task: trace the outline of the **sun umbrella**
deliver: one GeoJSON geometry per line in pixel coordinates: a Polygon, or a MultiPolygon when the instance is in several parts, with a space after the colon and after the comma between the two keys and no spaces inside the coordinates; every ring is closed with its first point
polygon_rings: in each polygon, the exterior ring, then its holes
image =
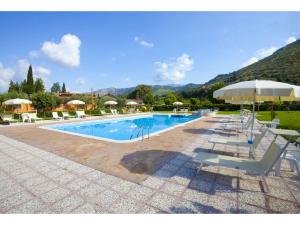
{"type": "Polygon", "coordinates": [[[67,104],[70,105],[83,105],[86,103],[80,100],[70,100],[72,101],[68,101],[67,104]]]}
{"type": "Polygon", "coordinates": [[[255,106],[255,102],[264,101],[272,101],[270,102],[279,101],[300,101],[300,87],[295,85],[291,85],[286,83],[278,82],[267,80],[253,80],[251,81],[246,81],[233,84],[227,86],[215,91],[213,94],[214,98],[233,101],[252,101],[253,107],[253,112],[251,130],[251,137],[250,142],[252,142],[253,134],[255,106]]]}
{"type": "Polygon", "coordinates": [[[70,100],[72,101],[68,101],[67,104],[68,105],[75,105],[76,107],[76,109],[78,109],[78,105],[85,105],[85,102],[84,102],[80,100],[70,100]]]}
{"type": "Polygon", "coordinates": [[[119,104],[115,101],[107,101],[103,104],[106,105],[116,105],[119,104]]]}
{"type": "Polygon", "coordinates": [[[180,105],[183,105],[183,103],[178,101],[177,101],[172,104],[178,106],[180,105]]]}
{"type": "Polygon", "coordinates": [[[130,101],[125,104],[127,105],[138,105],[138,103],[133,101],[130,101]]]}
{"type": "MultiPolygon", "coordinates": [[[[27,104],[31,104],[33,103],[29,100],[27,99],[23,99],[17,98],[15,99],[10,99],[3,102],[4,105],[16,105],[27,104]]],[[[20,116],[19,109],[17,109],[18,111],[19,116],[19,120],[20,120],[20,116]]]]}
{"type": "Polygon", "coordinates": [[[17,98],[16,99],[12,99],[4,101],[3,104],[8,105],[16,105],[27,104],[31,104],[33,103],[29,100],[27,99],[23,99],[17,98]]]}

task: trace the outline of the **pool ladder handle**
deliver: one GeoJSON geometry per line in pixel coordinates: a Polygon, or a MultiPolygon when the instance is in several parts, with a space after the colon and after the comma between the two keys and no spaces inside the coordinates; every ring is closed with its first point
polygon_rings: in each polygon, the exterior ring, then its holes
{"type": "MultiPolygon", "coordinates": [[[[142,135],[142,142],[144,139],[144,131],[145,127],[143,126],[139,126],[141,127],[136,127],[133,131],[131,136],[130,139],[131,140],[134,135],[136,129],[138,128],[138,131],[136,137],[137,139],[140,135],[141,133],[142,135]]],[[[150,136],[149,133],[149,129],[150,129],[148,126],[148,140],[150,136]]]]}

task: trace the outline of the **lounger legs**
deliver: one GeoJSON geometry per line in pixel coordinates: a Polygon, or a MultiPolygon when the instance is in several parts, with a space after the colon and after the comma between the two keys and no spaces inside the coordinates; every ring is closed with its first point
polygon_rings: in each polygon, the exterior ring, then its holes
{"type": "Polygon", "coordinates": [[[203,166],[203,163],[200,163],[199,167],[197,169],[197,174],[200,172],[203,166]]]}
{"type": "Polygon", "coordinates": [[[271,192],[270,191],[268,187],[267,183],[265,179],[265,176],[263,176],[261,177],[263,182],[265,185],[264,184],[266,191],[265,189],[266,193],[267,193],[271,192]]]}
{"type": "Polygon", "coordinates": [[[300,178],[300,169],[298,163],[299,162],[295,159],[286,159],[288,160],[290,165],[291,171],[294,171],[294,168],[296,168],[296,171],[299,178],[300,178]]]}

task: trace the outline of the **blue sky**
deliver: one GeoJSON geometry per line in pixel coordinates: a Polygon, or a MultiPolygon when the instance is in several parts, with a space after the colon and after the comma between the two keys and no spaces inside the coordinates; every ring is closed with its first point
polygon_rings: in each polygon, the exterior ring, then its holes
{"type": "Polygon", "coordinates": [[[0,12],[0,25],[2,29],[0,37],[0,91],[5,91],[9,80],[21,80],[25,77],[28,64],[32,64],[34,68],[34,74],[38,77],[42,77],[49,88],[54,81],[65,82],[68,90],[73,91],[90,91],[91,88],[95,89],[110,87],[130,87],[141,83],[152,84],[172,84],[201,83],[205,82],[219,74],[231,72],[271,54],[277,49],[288,43],[295,41],[300,35],[300,13],[250,13],[242,12],[238,13],[222,12],[176,13],[116,12],[101,12],[95,13],[89,12],[43,13],[25,12],[27,13],[0,12]]]}

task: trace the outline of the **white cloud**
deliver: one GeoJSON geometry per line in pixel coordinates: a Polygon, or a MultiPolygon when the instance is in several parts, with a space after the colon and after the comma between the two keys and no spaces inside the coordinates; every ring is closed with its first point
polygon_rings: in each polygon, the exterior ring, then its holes
{"type": "Polygon", "coordinates": [[[75,81],[76,84],[80,85],[84,85],[86,82],[84,78],[80,77],[78,77],[75,81]]]}
{"type": "Polygon", "coordinates": [[[278,48],[273,46],[272,47],[260,49],[256,52],[256,55],[260,58],[264,58],[269,56],[273,54],[278,48]]]}
{"type": "Polygon", "coordinates": [[[268,48],[263,48],[256,51],[254,55],[245,62],[244,62],[242,66],[244,67],[252,64],[257,62],[262,59],[271,55],[277,50],[278,50],[278,48],[273,46],[268,48]]]}
{"type": "Polygon", "coordinates": [[[136,36],[135,38],[134,36],[134,41],[138,43],[142,46],[148,48],[150,48],[154,47],[154,44],[151,42],[146,41],[141,38],[136,36]]]}
{"type": "Polygon", "coordinates": [[[0,63],[0,91],[2,92],[7,91],[10,80],[15,76],[15,72],[12,68],[6,67],[5,68],[1,62],[0,63]]]}
{"type": "Polygon", "coordinates": [[[58,63],[66,67],[75,67],[80,65],[80,48],[81,42],[79,38],[75,35],[69,34],[65,34],[61,39],[59,43],[52,42],[48,41],[43,43],[41,50],[47,57],[53,61],[58,63]]]}
{"type": "Polygon", "coordinates": [[[194,60],[187,54],[183,53],[181,56],[168,62],[155,62],[155,70],[156,68],[157,77],[156,77],[158,81],[170,81],[176,83],[177,83],[185,77],[187,72],[193,69],[194,60]]]}
{"type": "Polygon", "coordinates": [[[29,52],[29,57],[33,59],[38,58],[39,58],[40,54],[40,52],[35,50],[29,52]]]}
{"type": "Polygon", "coordinates": [[[295,36],[292,36],[288,37],[288,39],[284,42],[287,44],[289,44],[296,41],[297,40],[295,36]]]}
{"type": "Polygon", "coordinates": [[[250,59],[243,64],[243,67],[250,65],[259,61],[258,60],[256,57],[251,57],[250,59]]]}
{"type": "MultiPolygon", "coordinates": [[[[26,79],[27,74],[28,70],[30,64],[29,64],[28,60],[24,59],[18,59],[13,68],[5,67],[0,63],[0,91],[7,91],[9,84],[10,80],[12,80],[15,82],[20,82],[26,79]]],[[[41,66],[32,66],[34,78],[42,78],[46,85],[46,86],[50,85],[49,79],[48,78],[51,73],[51,72],[48,68],[41,66]]]]}

